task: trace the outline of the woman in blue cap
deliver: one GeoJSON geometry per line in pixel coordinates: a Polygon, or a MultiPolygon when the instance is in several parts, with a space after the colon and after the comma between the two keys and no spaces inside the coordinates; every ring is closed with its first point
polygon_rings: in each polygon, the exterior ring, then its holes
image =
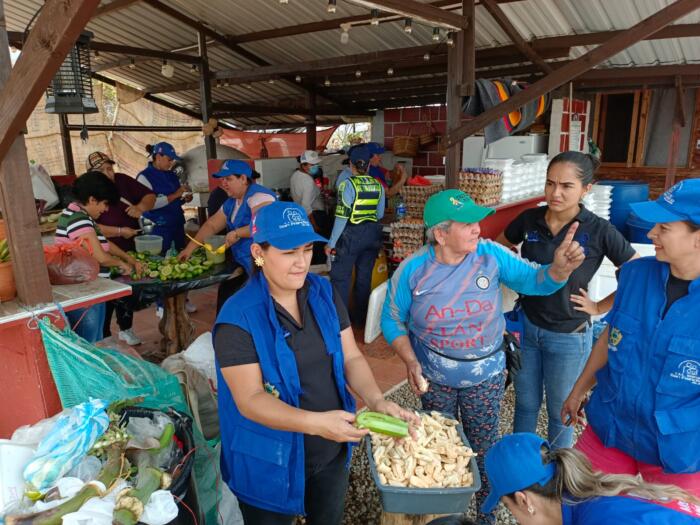
{"type": "Polygon", "coordinates": [[[594,471],[585,456],[578,451],[566,448],[553,449],[547,441],[532,433],[516,433],[504,437],[488,451],[485,458],[486,472],[492,490],[483,506],[484,512],[491,512],[501,500],[521,525],[700,525],[700,500],[676,486],[650,484],[635,476],[606,474],[594,471]]]}
{"type": "Polygon", "coordinates": [[[355,428],[355,402],[349,388],[372,410],[415,421],[416,416],[384,398],[364,357],[356,345],[346,309],[328,281],[309,272],[313,243],[326,240],[315,233],[303,208],[294,203],[274,202],[260,209],[253,219],[251,251],[256,268],[246,286],[228,300],[217,317],[213,335],[219,388],[219,410],[222,445],[222,476],[237,497],[246,525],[292,524],[296,515],[306,515],[307,525],[335,525],[341,522],[347,485],[351,447],[347,444],[359,441],[368,431],[355,428]]]}
{"type": "Polygon", "coordinates": [[[163,237],[163,245],[162,250],[164,254],[172,245],[179,250],[183,248],[185,244],[184,226],[185,222],[182,204],[192,200],[191,194],[186,194],[188,188],[181,183],[177,175],[172,169],[173,163],[181,159],[177,155],[173,146],[166,142],[160,142],[154,145],[147,145],[146,150],[151,158],[146,169],[139,173],[136,180],[157,194],[155,205],[142,215],[156,224],[152,233],[163,237]]]}
{"type": "Polygon", "coordinates": [[[609,325],[596,344],[585,367],[562,408],[562,420],[576,423],[591,387],[596,386],[586,406],[588,426],[575,446],[587,455],[595,468],[605,472],[640,475],[648,482],[673,483],[700,497],[700,179],[689,179],[675,185],[655,201],[632,204],[632,211],[643,220],[656,224],[648,235],[655,247],[656,255],[632,261],[621,268],[618,288],[613,307],[606,319],[609,325]]]}
{"type": "MultiPolygon", "coordinates": [[[[229,197],[214,215],[205,222],[195,236],[196,241],[203,242],[223,229],[227,228],[226,244],[231,250],[235,263],[245,271],[247,276],[251,274],[253,266],[250,247],[253,242],[250,225],[254,214],[262,207],[276,200],[275,192],[253,182],[253,171],[249,163],[243,160],[231,159],[223,162],[219,170],[212,176],[220,180],[221,187],[229,197]]],[[[217,313],[224,303],[242,284],[241,279],[229,279],[220,285],[217,296],[217,313]]],[[[194,241],[190,241],[178,257],[182,260],[186,260],[198,246],[194,241]]]]}

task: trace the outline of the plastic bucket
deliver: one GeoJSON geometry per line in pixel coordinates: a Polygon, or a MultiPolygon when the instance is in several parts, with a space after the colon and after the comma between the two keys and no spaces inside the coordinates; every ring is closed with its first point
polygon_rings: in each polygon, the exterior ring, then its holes
{"type": "Polygon", "coordinates": [[[652,242],[647,235],[649,231],[653,228],[655,224],[645,221],[641,219],[633,213],[630,213],[626,222],[628,229],[627,239],[633,243],[652,244],[652,242]]]}
{"type": "Polygon", "coordinates": [[[163,247],[163,237],[156,235],[141,235],[134,238],[136,251],[140,253],[148,253],[152,255],[160,255],[163,247]]]}
{"type": "Polygon", "coordinates": [[[610,213],[610,221],[626,238],[628,234],[627,220],[631,210],[630,203],[647,201],[649,196],[649,187],[648,183],[637,181],[603,180],[598,183],[612,187],[612,203],[610,213]]]}
{"type": "MultiPolygon", "coordinates": [[[[211,246],[214,251],[225,243],[225,235],[215,235],[206,239],[205,242],[211,245],[211,246]]],[[[213,253],[205,249],[207,261],[208,260],[215,264],[220,264],[225,262],[226,253],[213,253]]]]}
{"type": "Polygon", "coordinates": [[[0,442],[0,512],[11,503],[22,498],[25,488],[23,473],[25,467],[32,460],[35,450],[33,446],[21,444],[3,438],[0,442]]]}

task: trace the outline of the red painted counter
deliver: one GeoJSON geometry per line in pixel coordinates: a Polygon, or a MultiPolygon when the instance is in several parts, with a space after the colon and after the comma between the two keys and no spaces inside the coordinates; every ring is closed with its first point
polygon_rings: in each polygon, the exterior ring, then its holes
{"type": "Polygon", "coordinates": [[[538,203],[544,200],[544,195],[536,195],[527,199],[499,205],[495,206],[496,212],[480,222],[481,232],[481,237],[495,240],[502,231],[506,228],[509,223],[525,210],[531,208],[536,207],[538,203]]]}
{"type": "MultiPolygon", "coordinates": [[[[55,304],[51,304],[29,311],[15,301],[0,304],[0,380],[2,396],[5,401],[0,403],[0,438],[9,438],[16,428],[22,425],[31,424],[59,412],[62,408],[48,364],[36,318],[50,316],[55,325],[64,326],[55,304]]],[[[55,302],[68,311],[129,295],[132,291],[129,286],[106,279],[98,279],[92,282],[76,285],[56,286],[52,287],[55,302]]]]}

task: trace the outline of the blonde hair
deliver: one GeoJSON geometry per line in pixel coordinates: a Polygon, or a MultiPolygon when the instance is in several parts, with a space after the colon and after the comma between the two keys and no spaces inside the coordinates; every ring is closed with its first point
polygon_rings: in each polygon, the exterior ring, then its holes
{"type": "Polygon", "coordinates": [[[691,503],[700,504],[700,498],[674,485],[646,483],[641,477],[621,474],[608,474],[594,470],[584,454],[574,449],[563,448],[555,450],[543,450],[543,463],[555,462],[557,467],[555,476],[545,485],[536,484],[526,489],[547,498],[568,503],[604,496],[610,496],[629,495],[657,501],[668,499],[685,501],[691,503]]]}

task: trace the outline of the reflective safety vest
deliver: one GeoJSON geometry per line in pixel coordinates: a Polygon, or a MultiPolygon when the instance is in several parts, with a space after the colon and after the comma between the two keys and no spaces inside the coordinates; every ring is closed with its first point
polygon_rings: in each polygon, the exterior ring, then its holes
{"type": "MultiPolygon", "coordinates": [[[[353,224],[359,224],[367,221],[378,222],[377,210],[382,193],[382,189],[381,185],[374,177],[367,175],[357,175],[350,178],[345,184],[351,183],[355,191],[355,198],[349,211],[349,222],[353,224]]],[[[343,186],[340,190],[341,195],[340,200],[342,202],[342,194],[343,186]]],[[[349,205],[345,203],[346,208],[349,205]]]]}

